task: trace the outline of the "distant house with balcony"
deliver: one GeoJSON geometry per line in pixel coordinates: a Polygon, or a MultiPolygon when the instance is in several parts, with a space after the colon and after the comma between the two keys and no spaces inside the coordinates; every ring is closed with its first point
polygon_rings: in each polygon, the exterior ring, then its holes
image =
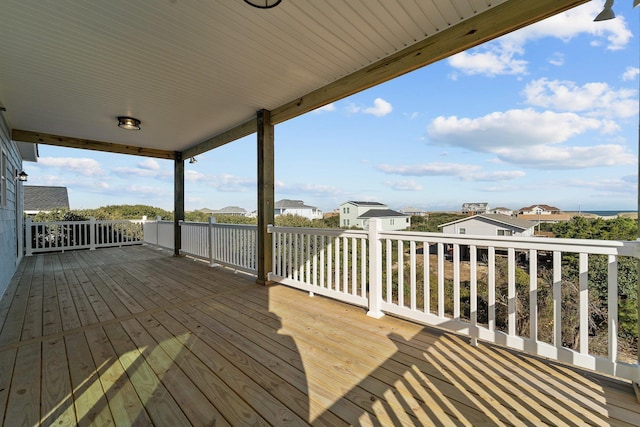
{"type": "Polygon", "coordinates": [[[470,215],[483,214],[487,213],[488,209],[488,203],[484,202],[477,203],[476,201],[471,203],[463,203],[461,209],[461,213],[464,214],[470,215]]]}
{"type": "Polygon", "coordinates": [[[221,209],[210,212],[214,215],[218,215],[239,216],[247,216],[247,213],[246,209],[240,207],[234,206],[228,206],[221,209]]]}
{"type": "Polygon", "coordinates": [[[317,208],[317,207],[305,205],[303,201],[297,200],[282,199],[282,200],[275,202],[274,209],[274,216],[285,215],[298,215],[312,220],[315,219],[323,219],[322,211],[317,208]]]}
{"type": "Polygon", "coordinates": [[[399,210],[399,212],[412,216],[417,216],[424,217],[429,216],[427,212],[419,208],[411,207],[407,207],[399,210]]]}
{"type": "Polygon", "coordinates": [[[499,214],[509,216],[513,216],[515,212],[511,209],[504,207],[497,207],[492,209],[491,209],[486,213],[495,214],[499,214]]]}
{"type": "Polygon", "coordinates": [[[518,215],[550,215],[562,213],[560,209],[556,207],[543,204],[539,205],[533,205],[521,208],[518,211],[518,215]]]}
{"type": "Polygon", "coordinates": [[[60,186],[30,186],[24,186],[24,213],[28,215],[35,215],[41,212],[49,212],[62,209],[69,209],[70,207],[67,188],[60,186]]]}
{"type": "Polygon", "coordinates": [[[340,226],[346,228],[355,227],[364,229],[368,229],[370,219],[377,218],[381,220],[383,230],[403,230],[409,228],[411,224],[410,215],[389,209],[388,206],[378,202],[354,201],[349,201],[340,205],[340,226]]]}
{"type": "Polygon", "coordinates": [[[492,236],[509,236],[530,237],[534,235],[536,222],[509,217],[501,214],[481,214],[443,224],[438,226],[444,234],[462,234],[492,236]]]}

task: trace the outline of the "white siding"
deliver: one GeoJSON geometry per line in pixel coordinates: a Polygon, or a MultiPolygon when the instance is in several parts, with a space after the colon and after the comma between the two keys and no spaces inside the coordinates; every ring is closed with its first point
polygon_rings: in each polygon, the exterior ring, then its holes
{"type": "Polygon", "coordinates": [[[499,230],[512,231],[512,236],[520,236],[524,237],[533,236],[534,232],[534,226],[524,231],[519,228],[516,228],[507,224],[500,224],[476,218],[471,218],[467,220],[458,222],[442,227],[444,234],[463,234],[474,235],[499,236],[499,230]]]}
{"type": "Polygon", "coordinates": [[[18,238],[22,229],[22,212],[23,208],[22,183],[14,179],[15,173],[22,170],[22,161],[16,146],[9,138],[10,133],[8,126],[0,114],[0,149],[6,161],[0,160],[0,163],[5,165],[2,175],[4,176],[4,190],[2,194],[3,199],[0,203],[0,296],[3,295],[22,257],[22,243],[18,238]]]}

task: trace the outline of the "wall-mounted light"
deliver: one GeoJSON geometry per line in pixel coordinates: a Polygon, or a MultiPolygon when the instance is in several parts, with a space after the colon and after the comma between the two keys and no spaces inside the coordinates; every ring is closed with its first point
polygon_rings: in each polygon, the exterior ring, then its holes
{"type": "MultiPolygon", "coordinates": [[[[606,0],[604,6],[603,10],[595,17],[594,21],[598,22],[601,21],[613,19],[615,18],[615,14],[612,8],[614,3],[614,0],[606,0]]],[[[634,5],[635,7],[635,2],[634,5]]]]}
{"type": "Polygon", "coordinates": [[[191,157],[189,160],[189,163],[192,164],[193,164],[197,163],[197,159],[195,157],[191,157]]]}
{"type": "Polygon", "coordinates": [[[16,174],[15,179],[21,182],[26,182],[28,177],[28,175],[26,172],[22,171],[19,173],[18,174],[16,170],[16,174]]]}
{"type": "Polygon", "coordinates": [[[140,124],[141,124],[140,120],[131,117],[123,116],[119,116],[118,118],[117,116],[118,123],[118,127],[128,130],[140,130],[140,124]]]}
{"type": "Polygon", "coordinates": [[[262,9],[267,9],[272,8],[276,6],[281,3],[282,0],[244,0],[246,3],[254,7],[262,9]]]}

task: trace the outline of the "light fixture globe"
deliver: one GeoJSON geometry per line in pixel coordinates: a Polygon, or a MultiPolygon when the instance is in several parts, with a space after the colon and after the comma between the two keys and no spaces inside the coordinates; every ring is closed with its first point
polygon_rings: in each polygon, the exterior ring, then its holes
{"type": "Polygon", "coordinates": [[[16,175],[16,179],[21,182],[26,182],[28,178],[28,174],[26,172],[22,171],[16,175]]]}
{"type": "Polygon", "coordinates": [[[119,116],[118,118],[117,116],[118,123],[118,127],[119,127],[126,130],[140,130],[140,120],[131,117],[123,116],[119,116]]]}
{"type": "Polygon", "coordinates": [[[254,7],[262,9],[269,9],[274,7],[281,3],[282,0],[244,0],[246,3],[254,7]]]}
{"type": "Polygon", "coordinates": [[[610,20],[615,18],[615,14],[612,8],[614,3],[614,0],[606,0],[603,10],[595,17],[594,21],[598,22],[601,21],[610,20]]]}

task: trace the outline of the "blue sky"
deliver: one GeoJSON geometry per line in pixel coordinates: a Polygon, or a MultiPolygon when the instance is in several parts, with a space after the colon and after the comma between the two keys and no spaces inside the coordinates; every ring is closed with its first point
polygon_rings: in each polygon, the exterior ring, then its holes
{"type": "MultiPolygon", "coordinates": [[[[601,10],[603,1],[594,1],[484,45],[276,126],[275,199],[298,199],[329,212],[348,200],[379,201],[394,209],[417,207],[428,211],[458,210],[463,202],[488,202],[491,207],[518,208],[534,204],[551,204],[565,211],[590,210],[634,210],[637,206],[639,110],[638,100],[640,55],[639,36],[640,8],[632,9],[632,0],[615,2],[616,19],[595,23],[592,18],[601,10]]],[[[67,185],[72,209],[92,208],[115,204],[146,204],[172,210],[173,162],[41,145],[39,163],[25,163],[30,185],[67,185]]],[[[251,211],[257,207],[255,134],[197,157],[197,164],[186,163],[185,204],[186,210],[239,206],[251,211]]]]}

